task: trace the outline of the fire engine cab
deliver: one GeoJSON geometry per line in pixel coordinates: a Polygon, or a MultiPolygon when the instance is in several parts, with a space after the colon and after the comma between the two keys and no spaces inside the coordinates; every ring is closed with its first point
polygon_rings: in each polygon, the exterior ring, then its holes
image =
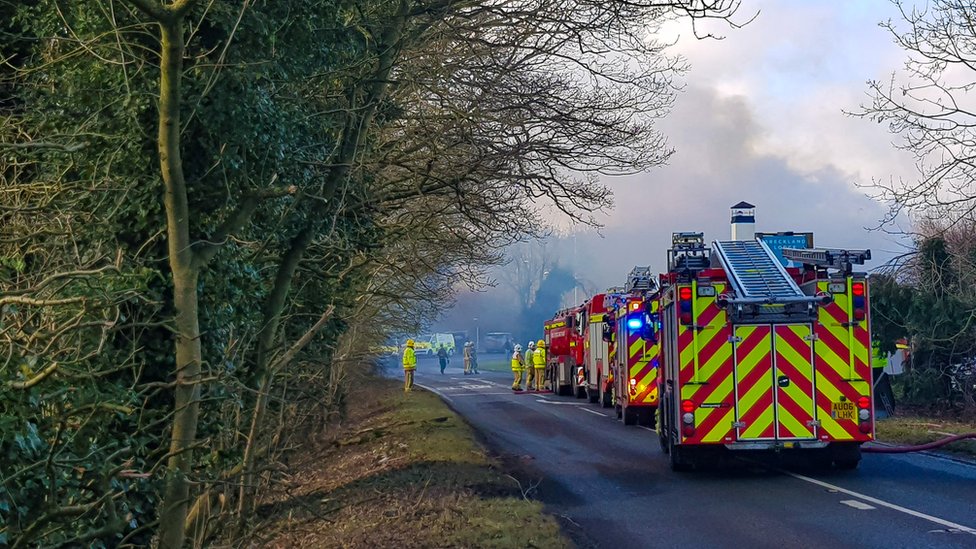
{"type": "Polygon", "coordinates": [[[852,271],[870,257],[870,251],[814,248],[784,249],[781,255],[800,267],[787,267],[762,240],[749,236],[738,239],[714,242],[707,248],[702,233],[674,233],[668,256],[668,272],[661,275],[660,314],[661,373],[659,380],[661,399],[659,438],[673,470],[685,470],[716,457],[717,452],[768,450],[806,452],[847,470],[858,467],[861,445],[874,437],[868,283],[865,274],[852,271]]]}

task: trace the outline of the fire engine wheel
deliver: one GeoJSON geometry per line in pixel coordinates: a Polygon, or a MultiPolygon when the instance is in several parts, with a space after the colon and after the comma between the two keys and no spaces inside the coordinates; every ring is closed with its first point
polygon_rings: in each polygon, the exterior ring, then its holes
{"type": "Polygon", "coordinates": [[[638,422],[640,411],[628,407],[622,411],[624,425],[636,425],[638,422]]]}
{"type": "Polygon", "coordinates": [[[656,421],[655,422],[656,416],[655,417],[656,408],[650,408],[641,410],[638,416],[638,424],[642,426],[651,427],[655,427],[656,421]]]}
{"type": "Polygon", "coordinates": [[[584,387],[576,386],[575,389],[575,396],[577,399],[582,398],[587,398],[587,389],[584,387]]]}
{"type": "Polygon", "coordinates": [[[600,395],[597,390],[593,390],[588,387],[585,390],[587,398],[589,403],[596,403],[600,400],[600,395]]]}
{"type": "Polygon", "coordinates": [[[683,472],[690,471],[692,467],[688,460],[687,453],[687,449],[675,445],[669,436],[669,452],[668,450],[671,470],[677,472],[683,472]]]}
{"type": "Polygon", "coordinates": [[[833,465],[838,469],[843,470],[853,470],[857,468],[861,459],[861,451],[859,445],[842,445],[833,447],[831,452],[833,465]]]}
{"type": "Polygon", "coordinates": [[[659,416],[659,421],[657,426],[657,430],[659,438],[660,445],[662,450],[665,454],[669,454],[670,450],[670,444],[669,439],[666,434],[667,433],[665,424],[664,423],[664,414],[662,408],[662,413],[658,414],[659,416]]]}
{"type": "Polygon", "coordinates": [[[621,419],[623,414],[621,405],[616,405],[615,408],[616,413],[616,417],[617,419],[621,419]]]}
{"type": "Polygon", "coordinates": [[[609,391],[602,392],[601,400],[602,400],[601,404],[603,408],[609,408],[613,406],[612,396],[609,391]]]}

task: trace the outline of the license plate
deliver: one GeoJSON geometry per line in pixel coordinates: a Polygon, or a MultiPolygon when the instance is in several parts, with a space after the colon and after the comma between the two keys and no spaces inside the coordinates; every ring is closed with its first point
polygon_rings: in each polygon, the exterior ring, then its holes
{"type": "Polygon", "coordinates": [[[834,419],[855,420],[855,415],[856,415],[854,403],[849,401],[836,401],[832,403],[832,409],[831,414],[834,419]]]}

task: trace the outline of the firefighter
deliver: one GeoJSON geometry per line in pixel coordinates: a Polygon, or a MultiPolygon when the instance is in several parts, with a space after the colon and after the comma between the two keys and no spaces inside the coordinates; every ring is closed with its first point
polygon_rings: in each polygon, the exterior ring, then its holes
{"type": "Polygon", "coordinates": [[[464,375],[468,375],[471,374],[471,354],[472,344],[470,341],[465,343],[463,351],[464,375]]]}
{"type": "Polygon", "coordinates": [[[527,349],[525,353],[523,362],[526,374],[525,377],[526,390],[533,390],[535,386],[534,383],[533,360],[534,353],[536,346],[535,341],[529,341],[527,345],[527,349]]]}
{"type": "Polygon", "coordinates": [[[448,353],[444,345],[442,344],[438,346],[437,356],[439,360],[440,372],[443,375],[448,364],[448,353]]]}
{"type": "Polygon", "coordinates": [[[470,353],[471,357],[471,365],[473,374],[480,374],[480,371],[478,369],[478,365],[477,350],[473,342],[471,345],[471,349],[470,353]]]}
{"type": "Polygon", "coordinates": [[[404,388],[405,392],[410,392],[413,386],[414,376],[417,361],[414,348],[415,344],[412,339],[408,339],[403,354],[402,361],[404,372],[405,384],[404,388]]]}
{"type": "Polygon", "coordinates": [[[535,390],[538,392],[542,391],[544,387],[544,380],[546,365],[546,360],[545,341],[540,339],[536,344],[536,348],[533,354],[533,362],[535,378],[535,390]]]}
{"type": "Polygon", "coordinates": [[[522,391],[522,377],[525,370],[525,366],[521,352],[521,345],[515,345],[511,357],[511,363],[514,379],[512,387],[512,391],[522,391]]]}

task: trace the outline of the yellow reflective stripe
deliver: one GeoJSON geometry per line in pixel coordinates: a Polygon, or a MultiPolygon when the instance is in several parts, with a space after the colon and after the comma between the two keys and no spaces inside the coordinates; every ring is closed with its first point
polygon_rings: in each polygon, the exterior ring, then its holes
{"type": "MultiPolygon", "coordinates": [[[[728,433],[729,427],[733,420],[734,407],[729,408],[707,409],[711,414],[718,413],[722,414],[721,419],[717,422],[715,427],[701,438],[702,442],[712,443],[723,441],[723,437],[728,433]]],[[[696,424],[701,424],[696,419],[696,424]]],[[[731,382],[731,376],[728,380],[731,382]]],[[[730,384],[731,391],[731,383],[730,384]]]]}
{"type": "Polygon", "coordinates": [[[603,320],[603,314],[592,314],[594,315],[590,315],[589,320],[591,322],[602,322],[603,320]]]}

